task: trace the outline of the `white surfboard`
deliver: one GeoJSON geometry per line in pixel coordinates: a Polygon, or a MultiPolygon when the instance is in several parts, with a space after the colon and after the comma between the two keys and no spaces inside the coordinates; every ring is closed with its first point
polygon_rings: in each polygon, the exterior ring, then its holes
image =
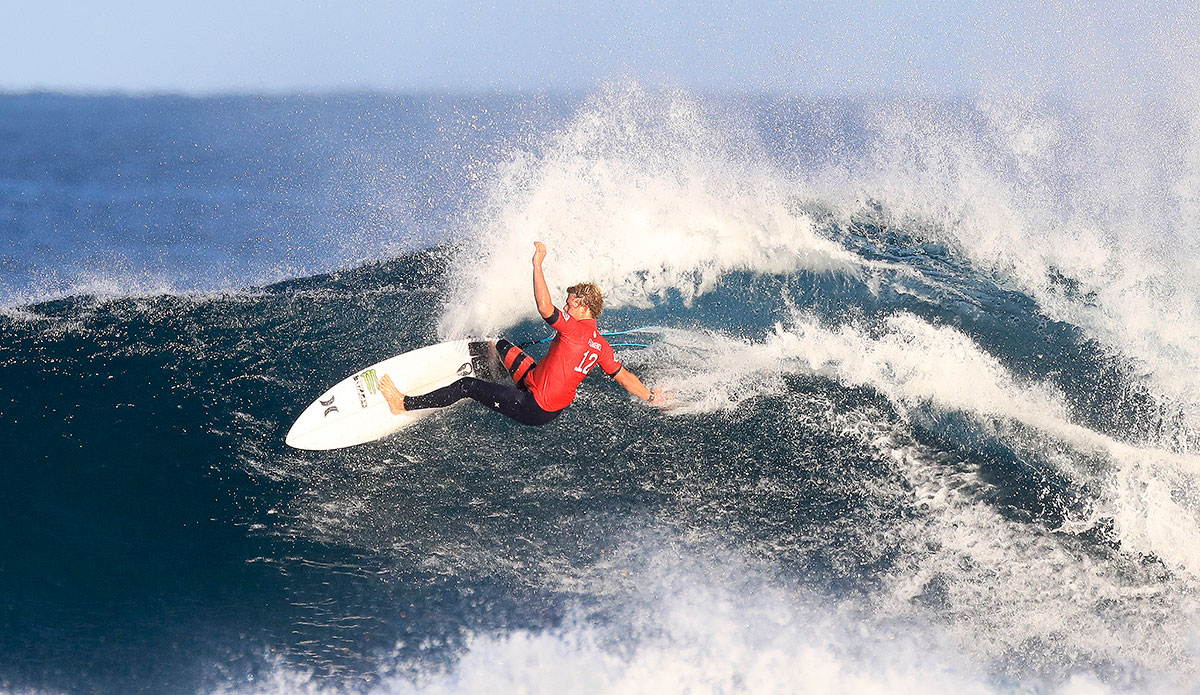
{"type": "Polygon", "coordinates": [[[288,432],[285,442],[294,448],[310,450],[326,450],[351,446],[375,440],[410,425],[438,409],[428,409],[393,415],[378,388],[378,382],[385,374],[389,375],[399,390],[407,395],[420,395],[448,385],[465,375],[495,381],[509,377],[491,342],[461,340],[428,346],[401,354],[354,373],[327,390],[302,412],[288,432]]]}

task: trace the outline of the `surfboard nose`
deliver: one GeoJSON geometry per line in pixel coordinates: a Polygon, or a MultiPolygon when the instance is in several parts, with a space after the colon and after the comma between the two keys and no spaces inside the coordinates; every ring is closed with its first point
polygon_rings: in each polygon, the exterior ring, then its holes
{"type": "MultiPolygon", "coordinates": [[[[294,448],[314,451],[336,449],[373,441],[411,424],[434,411],[409,412],[398,415],[392,413],[380,388],[385,375],[402,392],[417,395],[448,385],[465,376],[481,376],[480,371],[499,361],[494,347],[490,342],[461,340],[441,343],[406,352],[352,373],[326,390],[300,414],[285,436],[285,443],[294,448]]],[[[508,376],[501,365],[499,373],[508,376]]]]}
{"type": "Polygon", "coordinates": [[[304,442],[305,438],[298,430],[295,422],[289,430],[285,438],[285,442],[288,446],[299,449],[314,450],[308,446],[305,446],[304,442]]]}

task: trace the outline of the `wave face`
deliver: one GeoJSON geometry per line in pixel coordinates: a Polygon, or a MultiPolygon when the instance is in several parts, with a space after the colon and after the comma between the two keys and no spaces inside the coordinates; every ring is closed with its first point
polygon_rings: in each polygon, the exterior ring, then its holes
{"type": "MultiPolygon", "coordinates": [[[[211,268],[182,272],[171,254],[135,235],[122,254],[139,273],[159,257],[167,291],[124,282],[126,265],[107,270],[102,287],[80,279],[74,255],[59,263],[19,246],[0,323],[0,434],[9,451],[0,486],[0,692],[393,693],[514,692],[1194,692],[1200,685],[1195,647],[1200,583],[1200,313],[1194,199],[1197,148],[1166,146],[1200,130],[1183,102],[1158,104],[1153,129],[1116,115],[1086,120],[1086,106],[991,94],[975,100],[716,98],[615,86],[583,99],[409,104],[381,100],[307,106],[331,123],[306,137],[328,142],[366,102],[383,113],[352,146],[366,163],[389,158],[414,181],[428,157],[411,143],[397,155],[380,122],[464,137],[481,112],[493,114],[462,159],[463,182],[425,179],[442,206],[397,215],[411,231],[346,232],[358,256],[333,254],[338,234],[310,238],[298,270],[288,244],[246,263],[252,289],[211,268]],[[674,408],[658,412],[631,401],[611,379],[589,378],[572,408],[548,427],[527,429],[471,404],[453,407],[398,436],[344,451],[299,453],[282,444],[293,418],[323,387],[358,367],[444,338],[504,334],[517,341],[539,338],[527,266],[534,239],[548,243],[547,276],[557,300],[567,285],[589,279],[607,290],[606,329],[661,325],[646,349],[621,348],[619,358],[647,381],[674,393],[674,408]]],[[[325,174],[387,193],[401,180],[326,163],[325,174]]],[[[259,211],[324,200],[304,186],[267,194],[259,211]]],[[[4,205],[44,205],[30,184],[10,177],[4,205]]],[[[202,102],[173,106],[211,129],[225,117],[202,102]]],[[[279,135],[248,136],[263,152],[279,135]]],[[[142,100],[101,106],[144,112],[142,100]]],[[[183,239],[196,254],[209,242],[183,239]]]]}

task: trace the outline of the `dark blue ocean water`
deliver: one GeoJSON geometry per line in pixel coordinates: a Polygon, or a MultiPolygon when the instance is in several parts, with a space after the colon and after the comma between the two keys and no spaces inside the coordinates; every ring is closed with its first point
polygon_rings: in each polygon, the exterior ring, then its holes
{"type": "Polygon", "coordinates": [[[502,145],[525,136],[519,123],[550,124],[565,117],[564,104],[535,99],[414,96],[180,97],[73,97],[50,94],[5,97],[0,118],[5,145],[0,160],[5,248],[2,293],[6,303],[67,293],[82,288],[103,291],[121,288],[186,291],[238,288],[338,268],[443,241],[486,166],[503,155],[502,145]]]}
{"type": "MultiPolygon", "coordinates": [[[[947,692],[1194,692],[1197,530],[1195,404],[1165,383],[1192,383],[1188,360],[1197,325],[1185,305],[1170,323],[1131,307],[1150,285],[1165,298],[1191,279],[1132,235],[1111,234],[1093,250],[1066,217],[1037,217],[1020,206],[1031,173],[996,153],[1008,132],[972,103],[702,97],[621,89],[584,97],[368,95],[215,98],[31,95],[0,96],[0,548],[0,693],[536,692],[947,692]],[[461,333],[541,338],[528,293],[529,240],[550,243],[552,284],[585,275],[612,290],[604,327],[664,326],[647,348],[621,350],[628,367],[676,395],[672,411],[633,403],[614,382],[593,376],[565,416],[530,430],[466,403],[399,435],[348,450],[302,453],[282,443],[293,418],[329,384],[363,365],[461,333]],[[1141,262],[1091,274],[1088,260],[1119,243],[1141,262]],[[972,189],[946,193],[947,156],[960,184],[974,170],[972,189]],[[989,234],[1014,234],[997,252],[989,234]]],[[[1072,157],[1047,157],[1040,181],[1073,181],[1072,157]]],[[[1055,204],[1091,188],[1054,191],[1055,204]]]]}

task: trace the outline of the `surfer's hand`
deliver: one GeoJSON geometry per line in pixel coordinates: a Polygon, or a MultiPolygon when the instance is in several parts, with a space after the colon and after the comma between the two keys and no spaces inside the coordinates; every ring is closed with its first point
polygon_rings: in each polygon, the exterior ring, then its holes
{"type": "Polygon", "coordinates": [[[535,250],[532,260],[533,265],[540,266],[547,253],[546,245],[539,241],[534,242],[535,250]]]}
{"type": "Polygon", "coordinates": [[[654,389],[651,394],[647,402],[655,407],[662,408],[669,408],[672,406],[673,394],[664,391],[660,389],[654,389]]]}

